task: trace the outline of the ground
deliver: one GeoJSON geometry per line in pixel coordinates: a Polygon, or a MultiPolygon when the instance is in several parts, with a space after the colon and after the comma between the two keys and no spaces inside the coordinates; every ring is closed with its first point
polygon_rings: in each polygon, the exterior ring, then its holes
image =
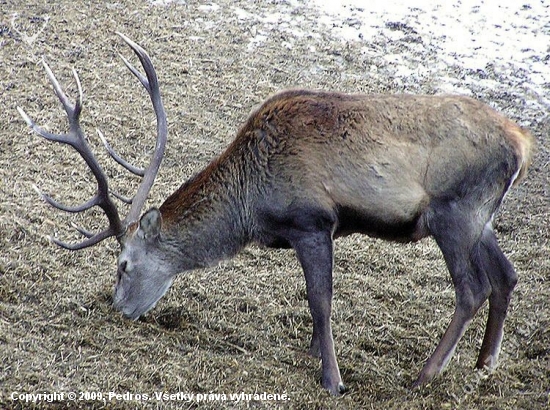
{"type": "MultiPolygon", "coordinates": [[[[534,76],[533,65],[516,66],[491,63],[461,65],[459,53],[441,60],[440,36],[431,37],[413,26],[420,9],[411,9],[410,18],[387,16],[384,26],[372,36],[342,37],[342,29],[364,24],[352,16],[339,23],[300,1],[219,1],[202,5],[196,1],[174,3],[137,1],[112,2],[3,0],[0,13],[0,318],[0,408],[234,408],[388,408],[435,409],[446,408],[540,409],[549,406],[550,368],[549,160],[548,78],[534,76]],[[89,198],[95,190],[89,172],[71,149],[49,143],[29,131],[15,108],[20,106],[40,124],[55,132],[66,130],[66,118],[47,81],[41,61],[46,60],[73,98],[76,91],[70,68],[78,70],[84,91],[82,124],[115,189],[128,196],[138,184],[103,153],[95,128],[100,128],[120,154],[144,165],[152,148],[154,121],[149,101],[117,55],[134,58],[115,32],[121,31],[145,47],[156,65],[170,124],[169,141],[164,161],[147,206],[158,205],[188,177],[201,168],[228,144],[253,107],[275,91],[294,86],[353,92],[467,93],[491,105],[533,132],[539,147],[527,179],[510,192],[494,223],[499,240],[520,276],[508,316],[500,366],[494,371],[473,371],[487,311],[484,306],[465,335],[446,371],[431,384],[416,390],[408,389],[444,331],[454,309],[454,291],[439,251],[431,239],[412,245],[398,245],[355,235],[336,242],[333,327],[337,353],[348,394],[335,399],[320,388],[320,362],[306,354],[311,328],[303,277],[292,251],[248,248],[236,258],[213,268],[182,274],[156,308],[137,322],[126,320],[110,308],[118,246],[113,238],[85,251],[67,252],[48,242],[47,235],[77,241],[71,222],[97,230],[106,222],[98,210],[71,216],[48,207],[33,190],[34,184],[64,203],[76,204],[89,198]],[[279,400],[230,401],[229,393],[279,393],[279,400]],[[25,393],[65,393],[63,400],[22,402],[25,393]],[[189,403],[182,397],[156,399],[154,392],[195,394],[189,403]],[[196,402],[200,394],[211,394],[212,401],[196,402]],[[67,400],[68,392],[76,392],[78,401],[67,400]]],[[[534,8],[526,2],[515,17],[534,8]]],[[[548,48],[537,62],[549,61],[548,48]]],[[[538,28],[548,35],[548,24],[538,28]]]]}

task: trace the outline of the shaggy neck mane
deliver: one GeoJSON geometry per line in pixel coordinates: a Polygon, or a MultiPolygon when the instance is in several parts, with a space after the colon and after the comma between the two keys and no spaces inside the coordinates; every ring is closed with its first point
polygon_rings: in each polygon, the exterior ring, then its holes
{"type": "Polygon", "coordinates": [[[159,208],[163,218],[162,240],[187,265],[180,268],[185,270],[208,266],[231,257],[241,250],[251,240],[247,227],[246,201],[247,201],[248,184],[242,169],[238,165],[243,163],[232,149],[228,149],[222,156],[211,162],[208,166],[186,182],[168,198],[159,208]],[[193,249],[193,254],[189,254],[189,249],[193,249]]]}

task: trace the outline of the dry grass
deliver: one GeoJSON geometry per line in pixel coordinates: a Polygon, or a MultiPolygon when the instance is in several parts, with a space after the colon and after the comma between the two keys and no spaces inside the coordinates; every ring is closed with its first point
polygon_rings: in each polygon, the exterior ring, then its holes
{"type": "MultiPolygon", "coordinates": [[[[147,2],[91,2],[62,0],[57,2],[2,2],[0,20],[0,174],[0,408],[33,408],[10,399],[10,393],[76,392],[187,393],[287,393],[290,401],[276,404],[286,408],[457,408],[532,409],[548,407],[550,376],[550,281],[548,211],[549,126],[542,113],[524,107],[516,95],[496,96],[489,90],[474,90],[479,97],[503,108],[508,115],[531,128],[539,141],[539,152],[528,180],[509,195],[497,222],[498,237],[521,275],[508,320],[500,367],[491,374],[471,370],[482,338],[486,309],[470,326],[444,376],[416,392],[407,389],[447,325],[454,306],[454,293],[438,250],[431,241],[402,246],[356,236],[337,242],[335,277],[334,334],[343,377],[351,391],[341,399],[330,398],[319,386],[320,364],[305,354],[311,327],[302,275],[292,252],[249,248],[235,259],[217,267],[180,275],[169,293],[149,315],[135,323],[123,319],[110,308],[117,244],[113,241],[76,253],[59,250],[44,238],[53,233],[67,239],[77,239],[69,226],[71,220],[97,229],[104,221],[97,211],[79,217],[61,214],[44,205],[31,188],[33,183],[67,203],[77,203],[94,193],[89,173],[70,150],[49,144],[30,134],[14,108],[20,105],[37,121],[53,130],[63,130],[66,121],[39,64],[43,56],[74,96],[69,67],[77,67],[85,92],[83,125],[115,185],[124,194],[137,186],[100,151],[94,128],[100,127],[119,152],[143,164],[149,152],[154,123],[148,101],[116,54],[131,55],[113,31],[122,31],[148,49],[157,67],[170,122],[170,138],[165,160],[149,202],[157,205],[187,177],[225,147],[252,107],[273,91],[290,86],[373,92],[400,91],[381,68],[374,74],[366,68],[380,61],[359,51],[358,44],[343,44],[315,26],[315,16],[305,12],[304,26],[311,26],[312,36],[293,39],[292,50],[280,46],[290,35],[281,28],[254,52],[245,51],[252,27],[237,19],[228,0],[217,1],[222,6],[217,14],[202,12],[192,0],[181,6],[151,7],[147,2]]],[[[38,403],[36,408],[196,408],[246,408],[246,404],[115,401],[38,403]]],[[[253,11],[289,7],[283,2],[267,1],[251,3],[241,1],[238,6],[253,11]]],[[[408,92],[433,92],[430,79],[403,85],[408,92]]],[[[252,401],[251,408],[271,408],[274,402],[252,401]]]]}

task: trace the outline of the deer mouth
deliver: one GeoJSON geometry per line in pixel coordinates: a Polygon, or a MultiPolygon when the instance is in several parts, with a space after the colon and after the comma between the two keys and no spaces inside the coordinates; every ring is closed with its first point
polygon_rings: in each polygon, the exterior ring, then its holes
{"type": "Polygon", "coordinates": [[[158,302],[164,295],[170,287],[173,281],[174,280],[169,280],[158,287],[151,297],[148,298],[148,301],[143,299],[136,301],[132,301],[129,293],[124,294],[124,291],[118,289],[118,285],[115,290],[113,300],[113,305],[114,309],[122,313],[127,318],[131,320],[137,320],[139,317],[144,315],[154,308],[158,302]]]}

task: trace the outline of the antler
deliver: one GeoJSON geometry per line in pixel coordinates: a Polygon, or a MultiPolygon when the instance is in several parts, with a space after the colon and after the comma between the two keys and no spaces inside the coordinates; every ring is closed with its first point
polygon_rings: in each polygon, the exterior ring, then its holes
{"type": "Polygon", "coordinates": [[[70,102],[47,63],[43,62],[46,72],[55,92],[67,114],[69,122],[69,132],[65,134],[57,134],[51,133],[38,126],[21,108],[17,107],[20,114],[34,132],[51,141],[58,142],[70,145],[79,153],[91,170],[97,182],[97,193],[88,201],[81,205],[73,207],[66,206],[57,202],[34,187],[44,200],[54,207],[67,212],[78,213],[96,206],[100,207],[105,213],[110,225],[104,230],[95,234],[78,227],[74,227],[82,234],[88,238],[78,244],[68,244],[57,239],[51,238],[54,243],[66,249],[75,250],[91,246],[109,237],[114,236],[118,238],[125,232],[127,226],[138,218],[141,210],[158,172],[164,153],[167,137],[167,122],[166,115],[161,99],[157,76],[153,65],[145,50],[121,33],[117,33],[133,50],[139,58],[146,75],[145,77],[122,56],[123,61],[130,70],[140,81],[150,96],[157,119],[157,138],[153,155],[149,166],[144,170],[133,166],[115,153],[99,131],[100,137],[111,157],[129,171],[143,177],[136,194],[132,199],[126,199],[114,193],[115,197],[131,204],[130,210],[127,216],[121,221],[117,208],[110,195],[107,178],[85,139],[79,120],[82,108],[82,89],[79,77],[73,68],[73,73],[78,89],[78,98],[74,104],[70,102]]]}
{"type": "MultiPolygon", "coordinates": [[[[138,57],[146,74],[146,78],[139,72],[123,57],[121,57],[125,64],[133,74],[137,77],[149,94],[157,120],[157,138],[154,150],[150,164],[144,172],[124,162],[118,162],[131,172],[143,177],[142,181],[132,201],[130,210],[123,222],[127,225],[137,220],[158,172],[164,154],[168,131],[166,114],[163,105],[155,69],[148,55],[144,49],[121,33],[117,33],[134,51],[138,57]],[[123,165],[125,163],[130,166],[123,165]]],[[[115,160],[112,150],[108,150],[108,144],[105,145],[107,149],[115,160]]]]}

